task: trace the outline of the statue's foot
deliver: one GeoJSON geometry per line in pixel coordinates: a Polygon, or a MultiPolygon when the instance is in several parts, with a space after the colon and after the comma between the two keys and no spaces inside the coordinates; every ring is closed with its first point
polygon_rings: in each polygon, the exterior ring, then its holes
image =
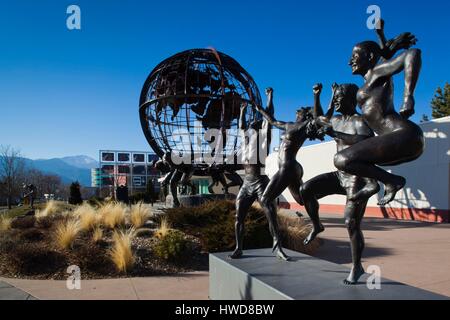
{"type": "Polygon", "coordinates": [[[232,259],[238,259],[242,257],[243,255],[243,251],[240,249],[236,249],[230,256],[229,254],[229,258],[232,259]]]}
{"type": "Polygon", "coordinates": [[[366,186],[356,193],[348,198],[350,201],[354,201],[354,202],[362,200],[366,200],[368,199],[379,192],[380,188],[379,184],[376,182],[368,184],[366,186]]]}
{"type": "Polygon", "coordinates": [[[343,282],[346,285],[356,285],[359,279],[365,272],[363,267],[360,263],[360,265],[356,266],[353,267],[349,275],[343,282]]]}
{"type": "Polygon", "coordinates": [[[321,223],[319,228],[317,228],[313,227],[312,231],[310,233],[304,241],[305,242],[303,242],[305,246],[309,245],[317,236],[319,234],[325,230],[324,226],[321,223]]]}
{"type": "Polygon", "coordinates": [[[384,206],[386,205],[395,199],[396,193],[404,187],[406,183],[406,181],[403,177],[399,177],[399,181],[397,183],[393,184],[386,184],[385,187],[385,195],[382,200],[381,199],[378,203],[379,206],[384,206]]]}
{"type": "Polygon", "coordinates": [[[284,261],[290,261],[291,259],[280,247],[277,251],[277,258],[284,261]]]}

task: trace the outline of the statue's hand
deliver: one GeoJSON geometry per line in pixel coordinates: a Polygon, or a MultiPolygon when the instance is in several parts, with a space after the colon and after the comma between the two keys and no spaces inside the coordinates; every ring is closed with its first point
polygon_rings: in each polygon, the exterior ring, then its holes
{"type": "Polygon", "coordinates": [[[393,39],[389,40],[386,45],[387,48],[391,54],[392,55],[399,51],[403,49],[407,50],[408,49],[417,43],[417,39],[414,35],[409,32],[406,32],[399,35],[393,39]]]}
{"type": "Polygon", "coordinates": [[[384,34],[385,21],[384,20],[380,18],[377,22],[376,31],[379,34],[384,34]]]}
{"type": "Polygon", "coordinates": [[[273,88],[269,87],[265,89],[265,94],[268,95],[273,94],[273,88]]]}
{"type": "Polygon", "coordinates": [[[318,83],[313,86],[313,92],[315,96],[316,94],[316,96],[321,94],[323,87],[324,86],[320,83],[318,83]]]}
{"type": "Polygon", "coordinates": [[[413,96],[409,96],[405,97],[403,105],[399,112],[402,117],[406,119],[410,118],[415,112],[414,108],[415,106],[415,101],[413,96]]]}

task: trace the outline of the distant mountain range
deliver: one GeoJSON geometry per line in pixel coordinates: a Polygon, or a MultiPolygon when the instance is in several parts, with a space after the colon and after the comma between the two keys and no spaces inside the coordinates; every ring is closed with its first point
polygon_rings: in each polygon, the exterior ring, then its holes
{"type": "Polygon", "coordinates": [[[77,181],[83,186],[91,186],[91,169],[98,167],[98,163],[95,159],[82,155],[79,156],[72,156],[60,158],[31,160],[32,159],[24,159],[27,167],[34,168],[48,174],[58,175],[64,183],[69,183],[77,181]]]}

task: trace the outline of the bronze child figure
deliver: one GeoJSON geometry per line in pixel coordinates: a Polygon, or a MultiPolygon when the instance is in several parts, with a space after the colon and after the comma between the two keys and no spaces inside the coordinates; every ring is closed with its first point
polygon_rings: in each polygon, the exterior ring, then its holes
{"type": "MultiPolygon", "coordinates": [[[[249,124],[246,123],[245,115],[247,107],[245,102],[241,107],[239,122],[239,128],[242,134],[242,157],[245,176],[242,186],[236,200],[236,222],[235,226],[236,242],[236,248],[229,258],[236,259],[241,258],[243,254],[243,246],[244,222],[249,209],[256,200],[261,204],[268,220],[269,225],[269,229],[273,238],[273,250],[277,250],[277,257],[283,260],[289,260],[289,257],[284,253],[281,242],[277,219],[277,209],[274,201],[268,202],[262,202],[263,194],[269,182],[269,178],[262,172],[264,169],[264,162],[270,147],[271,134],[269,125],[266,120],[255,120],[249,124]],[[261,155],[265,159],[260,159],[261,155]]],[[[270,99],[265,113],[273,115],[273,105],[270,99]]]]}
{"type": "Polygon", "coordinates": [[[381,46],[372,41],[361,42],[355,46],[349,64],[354,75],[361,75],[364,79],[364,84],[357,93],[357,101],[361,108],[363,117],[367,124],[377,135],[368,139],[363,140],[339,152],[335,158],[335,166],[340,170],[350,174],[375,179],[383,183],[385,187],[385,196],[379,201],[379,205],[383,206],[394,200],[397,192],[403,188],[406,182],[405,178],[388,172],[378,166],[392,166],[410,162],[420,157],[424,149],[424,138],[422,130],[414,123],[407,119],[414,114],[414,93],[421,68],[421,51],[417,49],[409,49],[416,41],[415,37],[408,33],[403,34],[385,44],[384,32],[382,28],[378,30],[381,46]],[[405,82],[403,105],[398,114],[395,110],[393,99],[394,90],[393,85],[393,76],[400,72],[404,70],[405,82]],[[394,54],[401,49],[406,49],[403,53],[393,58],[394,54]]]}
{"type": "MultiPolygon", "coordinates": [[[[297,162],[296,157],[298,152],[306,140],[319,138],[313,114],[311,108],[303,108],[297,111],[297,118],[295,122],[285,122],[277,120],[269,113],[259,108],[258,110],[267,120],[271,125],[284,131],[278,154],[278,164],[279,170],[272,178],[263,195],[262,202],[265,207],[274,201],[278,198],[287,187],[295,200],[301,205],[303,205],[303,201],[300,195],[300,186],[302,185],[303,169],[299,162],[297,162]]],[[[265,90],[268,97],[268,105],[273,105],[273,89],[269,88],[265,90]]]]}
{"type": "MultiPolygon", "coordinates": [[[[325,230],[319,219],[319,199],[334,194],[347,195],[347,200],[345,211],[345,222],[350,237],[353,265],[350,275],[344,280],[344,284],[355,284],[364,272],[361,261],[361,257],[364,246],[364,238],[360,227],[368,199],[379,191],[379,186],[376,180],[352,175],[342,171],[335,171],[317,176],[306,182],[300,189],[305,207],[313,225],[313,229],[304,242],[306,246],[320,233],[325,230]]],[[[367,125],[361,116],[356,111],[356,95],[359,88],[353,84],[333,85],[333,95],[328,112],[324,116],[320,100],[320,94],[323,86],[319,84],[314,87],[315,103],[314,111],[318,126],[322,125],[327,134],[334,138],[337,144],[337,151],[341,152],[354,144],[374,136],[373,132],[367,125]],[[334,110],[341,114],[333,116],[334,110]]]]}

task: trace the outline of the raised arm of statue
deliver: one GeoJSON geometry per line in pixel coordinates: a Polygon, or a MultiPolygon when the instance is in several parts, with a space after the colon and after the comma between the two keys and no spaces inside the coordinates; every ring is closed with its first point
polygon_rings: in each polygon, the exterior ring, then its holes
{"type": "Polygon", "coordinates": [[[267,111],[268,110],[273,109],[273,89],[271,88],[267,88],[266,90],[266,94],[268,99],[267,103],[267,110],[266,110],[265,110],[260,106],[256,106],[257,111],[261,113],[262,115],[271,125],[283,130],[286,130],[286,122],[276,120],[273,115],[267,111]]]}
{"type": "Polygon", "coordinates": [[[383,59],[388,60],[392,58],[397,52],[403,49],[407,50],[418,42],[415,36],[409,32],[405,32],[390,40],[387,40],[385,35],[384,26],[385,25],[384,20],[381,19],[379,28],[375,29],[378,37],[381,50],[381,55],[383,59]]]}
{"type": "Polygon", "coordinates": [[[332,88],[332,96],[327,112],[324,114],[320,99],[320,95],[322,91],[322,84],[317,84],[313,87],[314,99],[314,117],[317,121],[316,123],[323,126],[330,126],[329,120],[331,119],[334,113],[334,106],[335,94],[338,87],[337,83],[333,83],[332,88]]]}
{"type": "Polygon", "coordinates": [[[246,119],[245,115],[247,110],[248,104],[245,102],[244,101],[241,105],[240,111],[239,124],[239,129],[242,130],[247,130],[247,126],[246,119]]]}
{"type": "Polygon", "coordinates": [[[421,52],[419,49],[409,49],[393,59],[382,63],[378,65],[374,68],[374,74],[375,78],[390,77],[404,70],[405,76],[405,82],[403,106],[400,111],[400,113],[404,118],[408,118],[414,114],[415,101],[413,96],[420,73],[422,63],[421,52]]]}
{"type": "Polygon", "coordinates": [[[313,111],[315,120],[316,119],[324,115],[323,109],[321,104],[320,97],[322,90],[323,86],[321,83],[317,83],[319,84],[314,85],[313,89],[314,99],[314,109],[313,111]]]}

